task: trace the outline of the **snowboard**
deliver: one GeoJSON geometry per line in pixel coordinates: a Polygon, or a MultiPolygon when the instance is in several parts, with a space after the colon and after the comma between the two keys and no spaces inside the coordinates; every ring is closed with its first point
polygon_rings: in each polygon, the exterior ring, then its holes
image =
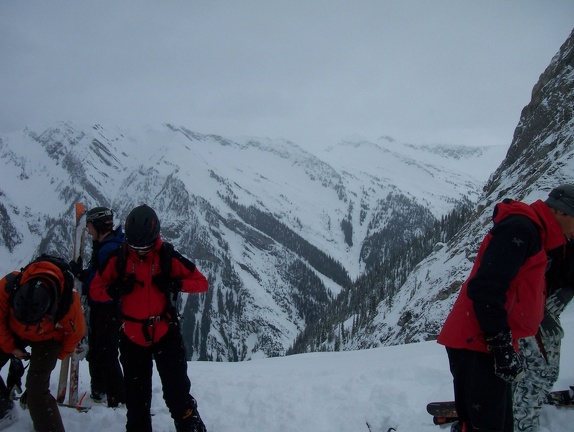
{"type": "MultiPolygon", "coordinates": [[[[454,401],[444,401],[440,402],[432,402],[427,405],[427,412],[433,416],[433,423],[439,425],[453,422],[458,420],[458,416],[456,410],[454,401]]],[[[574,386],[570,386],[570,390],[564,390],[554,391],[547,395],[547,397],[544,403],[561,408],[574,408],[574,386]]]]}
{"type": "MultiPolygon", "coordinates": [[[[61,365],[56,400],[62,407],[66,396],[66,392],[69,391],[69,399],[68,404],[72,406],[77,406],[78,402],[78,390],[79,368],[80,354],[75,352],[71,355],[61,361],[61,365]],[[69,374],[69,382],[68,379],[68,372],[69,374]]],[[[75,208],[75,223],[73,253],[73,260],[76,261],[83,256],[84,250],[86,219],[85,207],[80,203],[76,203],[75,208]]],[[[74,287],[77,292],[81,294],[81,283],[77,277],[74,281],[74,287]]]]}

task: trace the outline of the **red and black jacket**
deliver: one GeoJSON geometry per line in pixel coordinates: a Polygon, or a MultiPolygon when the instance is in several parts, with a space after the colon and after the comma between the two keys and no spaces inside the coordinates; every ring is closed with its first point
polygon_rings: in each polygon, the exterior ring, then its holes
{"type": "MultiPolygon", "coordinates": [[[[110,255],[107,263],[102,266],[94,278],[90,286],[89,294],[92,300],[98,302],[103,302],[111,300],[105,288],[114,283],[121,275],[118,271],[116,260],[125,259],[125,274],[135,274],[136,281],[133,291],[121,297],[122,330],[131,341],[139,345],[148,346],[159,341],[167,332],[171,321],[176,319],[174,310],[170,310],[170,301],[169,294],[159,289],[152,279],[162,273],[160,261],[160,249],[163,243],[159,237],[153,250],[143,256],[128,248],[119,248],[110,255]],[[124,249],[127,249],[127,256],[123,259],[120,255],[124,249]]],[[[191,262],[175,252],[171,259],[170,277],[182,279],[181,291],[187,293],[202,293],[208,291],[208,282],[204,275],[191,262]]]]}
{"type": "Polygon", "coordinates": [[[547,205],[540,200],[530,205],[510,200],[506,200],[496,205],[493,218],[494,226],[483,240],[469,277],[465,282],[438,338],[438,343],[449,347],[488,352],[484,336],[493,336],[502,331],[510,329],[512,333],[514,346],[518,350],[517,339],[535,335],[543,316],[546,296],[545,273],[548,261],[546,252],[566,244],[566,239],[556,219],[547,205]]]}

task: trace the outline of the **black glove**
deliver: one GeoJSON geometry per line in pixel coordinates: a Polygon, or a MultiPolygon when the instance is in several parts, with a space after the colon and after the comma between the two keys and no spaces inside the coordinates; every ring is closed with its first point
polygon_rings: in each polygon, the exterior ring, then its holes
{"type": "Polygon", "coordinates": [[[73,260],[69,261],[70,270],[73,275],[81,281],[84,281],[82,277],[84,273],[83,264],[83,260],[81,256],[75,261],[73,260]]]}
{"type": "Polygon", "coordinates": [[[9,391],[11,399],[14,399],[16,395],[22,393],[22,378],[24,374],[25,370],[22,360],[12,355],[10,362],[9,370],[8,375],[6,381],[6,386],[9,391]]]}
{"type": "Polygon", "coordinates": [[[488,348],[492,353],[494,357],[494,370],[495,375],[507,382],[511,383],[515,381],[519,381],[524,373],[524,369],[522,363],[521,358],[515,350],[512,344],[512,335],[510,330],[505,330],[492,337],[487,337],[486,341],[488,348]]]}
{"type": "Polygon", "coordinates": [[[546,300],[544,317],[540,325],[540,333],[543,338],[550,341],[560,341],[564,336],[564,332],[561,326],[559,317],[574,296],[574,288],[570,287],[565,287],[557,290],[550,295],[546,300]]]}
{"type": "Polygon", "coordinates": [[[544,316],[539,328],[540,334],[544,340],[549,341],[553,341],[557,342],[561,340],[564,336],[564,332],[560,324],[559,319],[552,314],[547,311],[546,310],[544,316]]]}
{"type": "Polygon", "coordinates": [[[182,286],[182,282],[181,278],[175,278],[161,275],[157,275],[152,278],[152,282],[164,293],[177,293],[181,291],[182,286]]]}
{"type": "Polygon", "coordinates": [[[25,390],[20,397],[19,402],[20,406],[22,410],[27,410],[28,407],[27,402],[27,390],[25,390]]]}
{"type": "Polygon", "coordinates": [[[556,317],[560,315],[572,299],[574,296],[574,287],[564,287],[557,290],[550,295],[547,299],[545,304],[545,308],[547,312],[549,312],[556,317]]]}
{"type": "Polygon", "coordinates": [[[122,295],[126,295],[132,292],[134,288],[136,280],[135,273],[130,274],[125,276],[121,279],[117,279],[110,285],[106,287],[106,291],[109,296],[115,301],[119,300],[122,295]]]}

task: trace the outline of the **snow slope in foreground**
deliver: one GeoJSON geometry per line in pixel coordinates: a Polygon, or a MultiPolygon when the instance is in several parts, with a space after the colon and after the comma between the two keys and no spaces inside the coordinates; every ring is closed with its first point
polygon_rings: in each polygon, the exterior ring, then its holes
{"type": "MultiPolygon", "coordinates": [[[[237,363],[189,362],[189,372],[193,385],[193,393],[198,400],[200,412],[210,432],[369,432],[368,423],[372,432],[387,432],[389,427],[395,427],[398,432],[441,431],[440,426],[434,426],[425,409],[427,401],[452,399],[451,378],[444,349],[433,341],[406,345],[351,352],[307,354],[237,363]]],[[[119,432],[125,430],[125,407],[113,410],[96,404],[88,413],[79,413],[72,409],[61,408],[64,422],[69,432],[119,432]]],[[[556,388],[562,389],[574,384],[574,368],[572,364],[574,353],[574,306],[570,306],[563,317],[563,325],[566,330],[566,337],[563,344],[562,369],[556,388]]],[[[163,400],[159,378],[154,376],[152,408],[154,432],[174,431],[174,426],[163,400]]],[[[544,408],[542,422],[544,427],[541,432],[558,432],[569,430],[574,419],[574,409],[558,409],[549,406],[544,408]]],[[[20,421],[5,430],[9,432],[29,432],[33,430],[29,413],[20,411],[20,421]]],[[[89,387],[87,363],[82,360],[80,389],[85,392],[89,387]]],[[[55,393],[57,376],[55,372],[52,377],[52,392],[55,393]]],[[[1,372],[5,377],[6,367],[1,372]]]]}

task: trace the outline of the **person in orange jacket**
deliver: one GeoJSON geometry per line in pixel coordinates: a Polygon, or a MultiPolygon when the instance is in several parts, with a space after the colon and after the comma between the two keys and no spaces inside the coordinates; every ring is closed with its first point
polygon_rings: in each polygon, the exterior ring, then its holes
{"type": "Polygon", "coordinates": [[[190,394],[191,385],[187,372],[187,362],[176,308],[172,297],[180,293],[202,293],[208,291],[208,281],[192,262],[184,257],[160,237],[160,222],[154,210],[145,204],[131,210],[124,224],[126,243],[110,254],[107,261],[100,267],[90,286],[89,295],[93,301],[102,302],[113,300],[120,305],[122,323],[120,333],[120,359],[124,372],[127,415],[126,432],[151,432],[152,365],[154,359],[162,384],[164,399],[173,419],[177,432],[206,432],[205,426],[198,412],[196,399],[190,394]]]}
{"type": "Polygon", "coordinates": [[[469,277],[464,283],[437,341],[446,347],[454,385],[455,401],[459,421],[452,426],[451,431],[475,431],[510,432],[514,431],[512,384],[520,379],[525,369],[518,352],[518,340],[536,334],[543,318],[547,292],[545,280],[545,274],[549,265],[548,252],[565,246],[567,239],[574,239],[574,185],[562,185],[552,190],[546,201],[538,200],[531,204],[506,199],[496,205],[493,217],[494,225],[482,242],[469,277]]]}
{"type": "MultiPolygon", "coordinates": [[[[55,398],[50,394],[49,388],[51,371],[55,368],[58,359],[62,360],[73,353],[85,333],[85,320],[78,293],[73,290],[73,276],[64,261],[53,257],[42,255],[19,272],[10,273],[0,280],[0,367],[4,366],[12,357],[30,360],[26,382],[26,401],[36,432],[64,432],[65,430],[55,398]],[[31,352],[27,352],[27,347],[31,347],[31,352]]],[[[9,397],[9,392],[0,377],[0,410],[4,409],[4,417],[13,411],[13,404],[9,397]]]]}

